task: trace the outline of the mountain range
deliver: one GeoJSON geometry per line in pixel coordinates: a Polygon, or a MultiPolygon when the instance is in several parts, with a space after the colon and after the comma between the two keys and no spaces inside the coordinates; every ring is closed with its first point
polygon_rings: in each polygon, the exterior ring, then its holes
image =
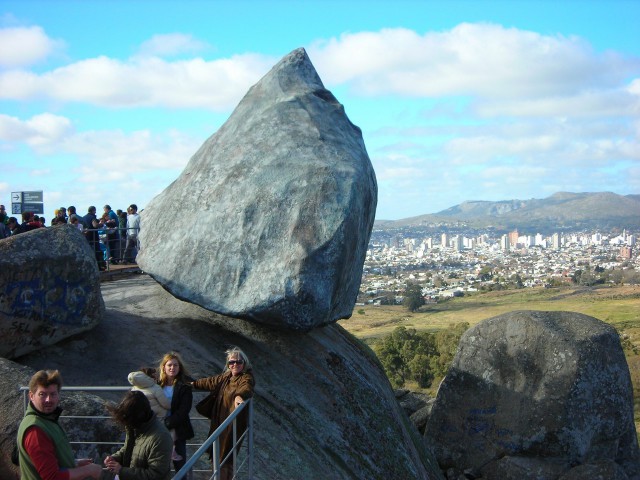
{"type": "Polygon", "coordinates": [[[384,230],[397,228],[434,226],[466,226],[472,228],[490,228],[507,231],[515,229],[548,233],[560,230],[569,231],[588,229],[640,229],[640,194],[620,195],[610,192],[579,193],[559,192],[542,199],[491,201],[467,201],[433,214],[428,214],[397,220],[380,220],[375,222],[375,228],[384,230]]]}

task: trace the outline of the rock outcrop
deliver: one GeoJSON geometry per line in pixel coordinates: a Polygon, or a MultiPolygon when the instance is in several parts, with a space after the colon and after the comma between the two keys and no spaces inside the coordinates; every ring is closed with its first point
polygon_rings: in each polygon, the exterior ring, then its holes
{"type": "Polygon", "coordinates": [[[536,479],[585,478],[580,472],[607,471],[612,475],[603,478],[640,478],[640,457],[633,418],[633,396],[629,371],[616,330],[606,323],[578,313],[521,311],[506,314],[486,320],[467,331],[462,337],[451,369],[441,384],[426,430],[426,441],[434,446],[438,461],[443,469],[467,470],[488,479],[536,479]],[[626,477],[617,476],[622,471],[626,477]]]}
{"type": "MultiPolygon", "coordinates": [[[[434,458],[398,403],[381,367],[374,354],[337,324],[315,329],[308,333],[281,331],[247,321],[222,317],[195,305],[177,300],[146,275],[138,278],[103,284],[103,294],[107,308],[106,318],[92,331],[22,358],[21,362],[32,367],[45,364],[50,368],[59,368],[68,385],[91,384],[126,385],[128,372],[145,365],[154,365],[167,350],[179,350],[195,379],[222,372],[225,350],[230,345],[239,345],[251,359],[256,381],[254,478],[287,480],[312,479],[368,479],[433,480],[442,478],[434,458]]],[[[198,433],[193,442],[204,440],[209,423],[193,419],[198,415],[193,408],[192,420],[198,433]]],[[[6,391],[16,386],[6,384],[0,375],[0,389],[6,391]]],[[[205,392],[194,392],[194,404],[205,396],[205,392]]]]}
{"type": "Polygon", "coordinates": [[[299,48],[286,56],[246,94],[226,123],[196,152],[180,176],[145,208],[141,215],[141,251],[137,259],[141,267],[175,296],[221,314],[287,329],[306,331],[351,315],[360,284],[362,268],[374,219],[377,196],[376,179],[359,129],[348,120],[343,107],[323,85],[305,51],[299,48]]]}
{"type": "Polygon", "coordinates": [[[414,392],[404,389],[397,389],[394,393],[401,407],[409,417],[411,421],[421,434],[424,434],[427,422],[431,412],[435,399],[426,394],[418,392],[414,392]]]}
{"type": "Polygon", "coordinates": [[[100,291],[99,272],[94,255],[87,241],[78,230],[70,226],[64,225],[53,228],[39,229],[0,240],[0,352],[0,357],[13,358],[54,343],[77,333],[89,330],[100,321],[104,313],[104,305],[100,291]]]}

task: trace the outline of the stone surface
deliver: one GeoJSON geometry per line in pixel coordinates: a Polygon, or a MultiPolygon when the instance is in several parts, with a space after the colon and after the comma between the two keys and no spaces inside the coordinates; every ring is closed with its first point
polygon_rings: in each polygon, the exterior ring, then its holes
{"type": "Polygon", "coordinates": [[[294,330],[307,330],[351,315],[358,291],[377,200],[376,179],[359,129],[348,120],[343,107],[323,85],[304,50],[298,49],[286,56],[246,94],[226,123],[196,152],[180,176],[145,208],[141,215],[140,241],[142,248],[137,260],[141,267],[175,296],[221,314],[294,330]]]}
{"type": "Polygon", "coordinates": [[[421,434],[424,434],[429,415],[430,415],[435,399],[426,394],[419,392],[415,392],[405,389],[396,389],[394,393],[401,407],[409,417],[411,421],[421,434]]]}
{"type": "Polygon", "coordinates": [[[519,311],[484,320],[463,335],[451,369],[441,384],[424,436],[433,445],[441,467],[471,468],[481,471],[484,478],[527,478],[554,479],[573,466],[608,461],[617,462],[631,479],[640,476],[640,458],[633,419],[633,398],[629,371],[616,330],[606,323],[579,313],[519,311]]]}
{"type": "Polygon", "coordinates": [[[100,292],[99,272],[94,255],[87,241],[78,230],[70,226],[65,225],[52,228],[43,228],[0,240],[0,337],[0,357],[13,358],[54,343],[77,333],[91,329],[100,321],[104,313],[104,305],[100,292]]]}
{"type": "MultiPolygon", "coordinates": [[[[23,417],[26,404],[24,395],[20,387],[27,387],[30,379],[36,370],[13,362],[4,358],[0,358],[0,421],[0,479],[5,480],[17,480],[19,476],[18,471],[11,461],[11,453],[16,442],[16,437],[19,424],[23,417]]],[[[124,435],[121,429],[111,422],[98,422],[88,419],[71,419],[61,418],[60,423],[73,441],[124,441],[124,435]]],[[[102,416],[108,415],[104,407],[104,401],[97,396],[76,392],[69,392],[62,390],[60,405],[63,409],[63,415],[102,416]]],[[[107,447],[99,447],[94,444],[81,444],[73,446],[77,458],[101,458],[113,450],[113,446],[107,447]]],[[[67,383],[63,372],[63,388],[67,383]]]]}
{"type": "MultiPolygon", "coordinates": [[[[102,284],[107,310],[105,320],[92,331],[21,358],[20,361],[31,367],[44,364],[61,370],[68,384],[94,384],[127,385],[127,373],[142,366],[154,365],[166,351],[173,349],[181,352],[191,374],[197,379],[222,372],[225,349],[230,345],[238,345],[248,354],[256,378],[254,479],[258,480],[353,479],[438,480],[442,476],[431,453],[400,407],[379,363],[370,351],[338,325],[331,325],[305,333],[277,330],[248,321],[226,318],[192,304],[178,300],[147,276],[141,275],[135,278],[102,284]]],[[[195,407],[191,415],[197,434],[194,442],[205,440],[208,422],[196,420],[195,407]]],[[[194,404],[205,396],[205,392],[194,392],[194,404]]],[[[239,478],[247,478],[246,471],[239,478]]]]}
{"type": "MultiPolygon", "coordinates": [[[[595,464],[587,464],[574,467],[557,480],[628,480],[632,478],[628,476],[620,465],[611,461],[605,461],[595,464]]],[[[632,479],[637,479],[640,477],[636,476],[632,479]]]]}

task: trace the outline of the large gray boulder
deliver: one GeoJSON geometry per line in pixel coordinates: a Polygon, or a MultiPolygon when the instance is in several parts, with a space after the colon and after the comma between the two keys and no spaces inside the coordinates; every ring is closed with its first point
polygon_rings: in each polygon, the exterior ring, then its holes
{"type": "Polygon", "coordinates": [[[179,177],[147,206],[141,214],[141,251],[137,259],[140,266],[175,296],[221,314],[294,330],[307,330],[351,315],[360,284],[362,268],[374,219],[377,196],[376,179],[359,129],[348,120],[343,107],[323,85],[305,51],[299,48],[286,56],[248,92],[228,120],[195,154],[179,177]]]}
{"type": "Polygon", "coordinates": [[[569,473],[571,468],[582,465],[584,471],[607,468],[619,478],[619,470],[632,479],[640,478],[640,457],[633,418],[633,396],[629,371],[616,329],[594,318],[577,313],[521,311],[501,315],[484,321],[467,331],[462,337],[452,367],[440,386],[425,434],[427,441],[433,444],[440,467],[474,471],[489,479],[510,479],[533,478],[540,479],[577,478],[569,473]]]}
{"type": "Polygon", "coordinates": [[[78,230],[70,226],[63,225],[51,228],[42,228],[0,240],[0,328],[3,333],[0,339],[0,356],[14,358],[83,331],[89,330],[99,323],[104,313],[104,305],[100,291],[100,277],[94,254],[85,238],[78,230]]]}

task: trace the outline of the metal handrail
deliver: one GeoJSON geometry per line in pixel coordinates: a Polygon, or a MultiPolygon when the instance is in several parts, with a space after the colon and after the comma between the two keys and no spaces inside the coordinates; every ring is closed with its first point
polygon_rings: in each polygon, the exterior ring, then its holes
{"type": "Polygon", "coordinates": [[[217,428],[188,460],[185,464],[176,474],[172,480],[181,480],[189,473],[191,469],[204,453],[208,452],[209,448],[213,445],[213,475],[211,479],[220,480],[221,467],[233,454],[233,478],[235,478],[238,470],[242,465],[238,466],[236,461],[238,444],[247,436],[247,444],[248,474],[249,480],[253,479],[253,403],[251,397],[238,406],[217,428]],[[233,444],[232,449],[224,459],[220,460],[220,445],[218,439],[221,434],[231,424],[233,424],[233,444]],[[249,419],[247,423],[247,429],[238,439],[236,429],[236,418],[245,408],[249,408],[249,419]]]}
{"type": "MultiPolygon", "coordinates": [[[[220,480],[221,466],[227,462],[230,456],[233,456],[233,478],[235,478],[238,471],[244,464],[248,463],[248,480],[253,479],[253,403],[251,397],[237,407],[209,437],[202,444],[194,443],[187,444],[191,446],[201,445],[194,454],[190,456],[184,466],[173,476],[174,480],[180,480],[190,473],[198,460],[213,445],[214,455],[212,465],[213,474],[210,478],[214,480],[220,480]],[[231,451],[224,459],[220,459],[220,453],[219,436],[231,423],[233,427],[233,442],[231,451]],[[238,438],[236,428],[236,418],[246,407],[248,410],[247,430],[238,438]],[[236,460],[240,442],[247,437],[247,456],[239,466],[236,460]]],[[[63,386],[60,390],[92,392],[102,391],[113,392],[130,390],[131,386],[63,386]]],[[[60,418],[73,419],[94,419],[111,420],[112,416],[61,415],[60,418]]],[[[124,442],[77,441],[79,442],[70,441],[71,444],[114,445],[120,445],[124,442]]],[[[25,413],[29,402],[28,395],[29,387],[22,386],[18,389],[23,392],[23,406],[25,413]]],[[[201,416],[194,416],[190,420],[209,420],[208,418],[201,416]]]]}

